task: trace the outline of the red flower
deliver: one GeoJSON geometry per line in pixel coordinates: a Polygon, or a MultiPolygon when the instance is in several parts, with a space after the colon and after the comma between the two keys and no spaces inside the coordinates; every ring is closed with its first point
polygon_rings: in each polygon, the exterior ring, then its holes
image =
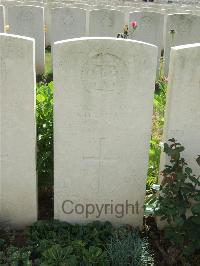
{"type": "Polygon", "coordinates": [[[134,29],[137,27],[137,22],[135,21],[131,21],[133,22],[130,22],[131,27],[134,29]]]}

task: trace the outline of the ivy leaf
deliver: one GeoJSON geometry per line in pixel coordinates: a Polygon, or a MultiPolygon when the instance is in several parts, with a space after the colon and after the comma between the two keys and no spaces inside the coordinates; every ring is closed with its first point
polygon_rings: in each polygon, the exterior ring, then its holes
{"type": "Polygon", "coordinates": [[[190,220],[196,224],[200,225],[200,216],[193,216],[190,218],[192,219],[190,220]]]}
{"type": "Polygon", "coordinates": [[[182,146],[179,147],[175,149],[180,153],[184,151],[186,149],[182,146]]]}
{"type": "Polygon", "coordinates": [[[195,214],[200,214],[200,203],[199,203],[195,205],[194,205],[191,210],[192,210],[192,213],[195,214]]]}
{"type": "Polygon", "coordinates": [[[38,94],[36,98],[39,103],[41,103],[45,101],[45,97],[41,94],[38,94]]]}
{"type": "Polygon", "coordinates": [[[200,201],[200,193],[194,196],[194,200],[199,201],[200,201]]]}
{"type": "Polygon", "coordinates": [[[188,176],[188,177],[191,181],[197,185],[200,185],[200,183],[198,179],[194,176],[188,176]]]}
{"type": "Polygon", "coordinates": [[[185,171],[188,175],[192,173],[192,169],[188,167],[187,168],[186,166],[185,171]]]}
{"type": "Polygon", "coordinates": [[[198,155],[198,158],[196,160],[198,165],[200,166],[200,155],[198,155]]]}

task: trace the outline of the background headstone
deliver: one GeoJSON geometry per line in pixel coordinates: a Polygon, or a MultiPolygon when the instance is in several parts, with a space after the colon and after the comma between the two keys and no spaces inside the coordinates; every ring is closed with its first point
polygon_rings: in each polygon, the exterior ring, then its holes
{"type": "Polygon", "coordinates": [[[161,51],[163,48],[163,39],[164,19],[164,14],[156,12],[131,12],[129,18],[130,22],[132,21],[136,21],[138,25],[131,38],[135,40],[137,40],[152,44],[158,46],[158,68],[159,66],[159,62],[161,55],[161,51]]]}
{"type": "Polygon", "coordinates": [[[125,15],[123,12],[116,10],[101,9],[99,10],[94,10],[90,11],[89,22],[89,35],[92,37],[117,37],[117,34],[122,32],[125,24],[125,15]]]}
{"type": "Polygon", "coordinates": [[[61,8],[57,8],[51,9],[51,34],[52,42],[51,40],[52,46],[55,41],[59,41],[74,38],[85,37],[86,35],[86,10],[78,8],[67,7],[63,7],[61,8]]]}
{"type": "Polygon", "coordinates": [[[22,5],[23,3],[19,1],[5,1],[4,3],[0,3],[4,5],[5,20],[5,23],[7,26],[8,22],[8,13],[7,15],[8,12],[7,11],[9,7],[13,6],[22,5]]]}
{"type": "MultiPolygon", "coordinates": [[[[200,125],[200,110],[199,106],[200,92],[200,44],[191,44],[193,45],[188,45],[173,47],[171,50],[169,73],[169,87],[168,91],[166,112],[165,119],[164,135],[163,139],[165,143],[169,138],[174,138],[185,147],[185,150],[183,156],[194,171],[195,174],[199,175],[200,169],[195,160],[200,153],[200,143],[199,139],[200,125]]],[[[163,153],[161,161],[161,170],[163,170],[168,161],[168,157],[163,153]]]]}
{"type": "Polygon", "coordinates": [[[157,56],[157,50],[156,46],[130,40],[123,40],[108,38],[81,38],[83,39],[58,42],[54,45],[54,84],[55,88],[54,101],[54,164],[55,168],[54,185],[55,192],[54,197],[55,219],[84,223],[93,220],[110,221],[115,224],[127,223],[142,226],[145,191],[148,163],[149,141],[150,141],[152,116],[154,84],[155,80],[157,56]],[[63,212],[62,207],[70,208],[69,204],[64,207],[66,199],[73,201],[74,205],[79,204],[99,204],[123,204],[124,208],[127,200],[129,204],[138,204],[138,214],[135,205],[135,211],[133,215],[131,206],[129,212],[120,218],[116,218],[115,214],[102,214],[98,219],[97,211],[86,219],[85,211],[81,216],[75,213],[68,215],[63,212]]]}
{"type": "Polygon", "coordinates": [[[44,8],[44,12],[45,24],[47,31],[46,29],[45,36],[45,47],[50,46],[51,44],[51,10],[52,8],[63,7],[65,6],[65,4],[60,2],[53,2],[48,4],[46,4],[44,8]]]}
{"type": "Polygon", "coordinates": [[[1,4],[0,6],[0,33],[3,33],[4,31],[4,8],[1,4]]]}
{"type": "Polygon", "coordinates": [[[35,50],[36,48],[35,54],[36,58],[35,60],[36,66],[36,70],[37,74],[41,74],[44,73],[45,52],[44,21],[44,8],[42,7],[30,6],[13,6],[8,8],[8,13],[9,33],[34,38],[35,40],[35,50]]]}
{"type": "Polygon", "coordinates": [[[164,48],[164,56],[165,72],[166,76],[168,73],[169,63],[170,51],[171,47],[180,45],[189,44],[200,42],[200,16],[193,15],[189,14],[171,14],[167,16],[166,23],[165,41],[164,48]]]}
{"type": "Polygon", "coordinates": [[[0,212],[1,220],[15,226],[20,227],[28,225],[37,220],[37,191],[36,168],[36,134],[35,111],[35,84],[34,53],[34,39],[22,38],[18,36],[4,34],[0,34],[0,96],[1,100],[0,111],[0,133],[1,137],[0,150],[0,212]]]}

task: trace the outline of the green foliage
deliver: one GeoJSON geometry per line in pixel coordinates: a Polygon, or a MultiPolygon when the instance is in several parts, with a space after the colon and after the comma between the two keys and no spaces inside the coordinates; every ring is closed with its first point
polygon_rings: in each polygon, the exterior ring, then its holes
{"type": "Polygon", "coordinates": [[[148,177],[146,186],[147,194],[151,194],[151,189],[152,185],[158,182],[159,171],[160,157],[161,150],[159,145],[160,141],[159,139],[153,138],[152,138],[150,142],[149,160],[149,166],[148,173],[148,177]]]}
{"type": "Polygon", "coordinates": [[[61,222],[54,220],[56,221],[39,221],[29,228],[28,234],[30,243],[38,246],[38,242],[45,240],[52,241],[55,243],[59,243],[64,242],[69,244],[73,241],[81,240],[81,242],[75,242],[75,245],[78,247],[95,245],[100,247],[104,247],[103,243],[111,237],[113,229],[112,225],[108,222],[103,223],[97,222],[90,223],[86,225],[72,225],[65,222],[61,222]]]}
{"type": "Polygon", "coordinates": [[[168,225],[165,229],[165,236],[171,243],[179,248],[182,254],[187,256],[193,254],[196,250],[200,249],[200,188],[199,190],[200,182],[200,177],[196,177],[192,172],[192,170],[181,156],[181,154],[184,150],[184,148],[181,144],[176,142],[175,139],[170,139],[169,142],[164,144],[164,151],[170,158],[170,165],[166,165],[166,166],[162,173],[163,177],[163,181],[161,185],[161,190],[157,201],[156,214],[160,216],[162,220],[167,220],[168,225]]]}
{"type": "Polygon", "coordinates": [[[139,235],[138,231],[127,231],[122,228],[121,230],[117,231],[113,238],[111,240],[109,245],[108,246],[107,251],[109,260],[111,265],[115,266],[134,265],[132,266],[141,265],[142,247],[142,241],[139,235]]]}
{"type": "Polygon", "coordinates": [[[90,249],[84,249],[83,252],[83,261],[82,261],[84,265],[99,265],[99,266],[108,264],[107,263],[106,256],[106,252],[101,249],[101,248],[93,246],[92,246],[88,248],[90,249]]]}
{"type": "Polygon", "coordinates": [[[147,182],[147,195],[152,193],[151,189],[152,185],[153,184],[158,182],[159,170],[160,158],[160,154],[161,150],[159,145],[162,137],[164,121],[164,114],[166,102],[167,81],[161,76],[160,76],[156,83],[156,88],[154,96],[154,103],[153,118],[153,122],[152,135],[150,144],[149,161],[148,177],[147,182]]]}
{"type": "Polygon", "coordinates": [[[77,265],[77,260],[75,255],[73,255],[73,249],[71,246],[65,247],[60,246],[62,245],[57,244],[55,245],[54,245],[50,248],[44,251],[42,255],[42,257],[45,262],[40,265],[49,265],[53,266],[62,265],[69,265],[74,266],[72,265],[77,265]]]}
{"type": "Polygon", "coordinates": [[[45,74],[51,74],[53,72],[52,65],[52,58],[51,49],[49,46],[47,49],[46,47],[45,60],[45,74]]]}
{"type": "Polygon", "coordinates": [[[55,266],[59,265],[64,266],[90,266],[129,265],[141,265],[142,260],[147,261],[149,254],[145,253],[143,249],[143,241],[140,236],[138,231],[125,227],[115,228],[108,222],[103,223],[97,222],[90,223],[86,225],[72,225],[65,222],[53,221],[39,221],[34,224],[27,230],[26,235],[27,240],[24,247],[19,248],[12,245],[10,247],[5,241],[1,243],[0,261],[0,265],[30,265],[55,266]]]}
{"type": "Polygon", "coordinates": [[[152,211],[152,207],[154,206],[155,202],[155,197],[154,192],[152,189],[152,185],[158,183],[159,171],[160,159],[161,149],[160,144],[162,137],[164,121],[164,116],[166,101],[167,81],[164,77],[163,79],[162,67],[161,66],[159,77],[157,80],[155,88],[154,100],[153,119],[153,124],[151,141],[150,142],[149,161],[148,176],[146,186],[146,195],[145,208],[145,212],[148,216],[152,211]]]}
{"type": "Polygon", "coordinates": [[[156,83],[159,88],[159,89],[156,90],[154,96],[154,121],[153,135],[161,138],[163,129],[164,121],[164,116],[166,101],[167,84],[167,80],[163,78],[160,78],[156,83]]]}
{"type": "Polygon", "coordinates": [[[53,81],[47,85],[39,84],[37,85],[36,108],[37,130],[37,168],[39,179],[39,185],[46,184],[51,184],[52,186],[53,180],[53,81]]]}
{"type": "Polygon", "coordinates": [[[30,257],[31,252],[29,250],[23,249],[18,248],[13,246],[9,246],[5,251],[0,251],[0,265],[8,265],[12,266],[25,265],[32,265],[29,259],[30,257]]]}
{"type": "Polygon", "coordinates": [[[86,225],[72,225],[64,222],[54,221],[39,221],[30,228],[28,232],[28,244],[34,247],[35,252],[42,263],[48,263],[48,265],[56,265],[56,261],[59,261],[60,265],[105,265],[100,263],[106,263],[106,258],[105,247],[107,242],[111,239],[114,230],[112,226],[109,222],[102,223],[98,222],[94,222],[86,225]]]}

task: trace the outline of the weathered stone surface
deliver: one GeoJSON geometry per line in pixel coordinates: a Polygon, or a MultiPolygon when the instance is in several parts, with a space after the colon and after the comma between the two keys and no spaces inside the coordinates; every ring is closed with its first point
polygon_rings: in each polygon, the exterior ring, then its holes
{"type": "MultiPolygon", "coordinates": [[[[55,193],[55,219],[84,223],[93,220],[108,220],[117,225],[127,223],[142,226],[143,210],[148,163],[148,155],[151,130],[154,85],[157,59],[157,50],[155,46],[136,41],[107,38],[83,38],[59,42],[54,45],[54,82],[55,86],[54,109],[54,139],[55,179],[54,183],[55,193]],[[87,217],[85,211],[81,214],[72,213],[65,214],[77,205],[96,204],[100,207],[106,204],[114,205],[112,214],[110,205],[107,215],[103,210],[99,217],[96,207],[94,213],[87,217]],[[126,213],[126,202],[134,205],[134,214],[131,205],[126,213]],[[120,209],[124,208],[124,215],[120,216],[120,209]],[[73,205],[66,200],[73,201],[73,205]]],[[[78,213],[82,207],[78,205],[78,213]]]]}
{"type": "Polygon", "coordinates": [[[4,8],[1,4],[0,6],[0,33],[3,33],[4,31],[4,8]]]}
{"type": "MultiPolygon", "coordinates": [[[[183,154],[185,159],[193,169],[195,174],[199,175],[199,167],[195,160],[200,153],[200,143],[199,139],[200,125],[200,111],[199,107],[200,91],[200,44],[192,44],[190,45],[178,46],[171,49],[170,65],[169,70],[169,87],[168,91],[166,112],[164,132],[164,136],[163,140],[166,141],[171,138],[175,138],[179,142],[186,148],[183,154]]],[[[164,166],[168,161],[168,159],[163,153],[161,161],[161,170],[163,170],[164,166]]]]}
{"type": "Polygon", "coordinates": [[[129,16],[130,21],[136,21],[138,25],[138,26],[134,32],[131,37],[132,39],[141,41],[152,44],[158,46],[158,62],[157,69],[159,69],[160,63],[161,52],[163,48],[163,40],[164,20],[164,14],[156,12],[143,12],[137,11],[139,12],[134,12],[130,13],[130,18],[129,16]]]}
{"type": "Polygon", "coordinates": [[[132,12],[131,11],[129,19],[131,23],[131,21],[136,21],[138,25],[137,29],[135,30],[133,35],[132,38],[133,39],[149,43],[158,46],[160,52],[163,45],[163,39],[164,19],[164,14],[156,12],[145,12],[135,11],[137,12],[132,12]]]}
{"type": "Polygon", "coordinates": [[[36,168],[36,154],[35,150],[36,146],[35,104],[35,81],[34,58],[34,40],[29,38],[23,38],[13,35],[0,34],[0,97],[1,101],[0,108],[0,135],[1,139],[0,148],[0,214],[1,220],[15,226],[20,227],[28,225],[37,220],[37,191],[36,168]]]}
{"type": "Polygon", "coordinates": [[[5,19],[5,23],[7,26],[8,22],[8,11],[7,13],[8,8],[12,6],[16,6],[23,5],[23,2],[19,1],[4,1],[6,2],[2,3],[4,5],[5,19]]]}
{"type": "Polygon", "coordinates": [[[36,67],[36,71],[39,75],[40,74],[44,73],[45,51],[44,25],[44,8],[40,7],[32,6],[12,6],[8,8],[8,21],[10,28],[8,33],[15,34],[23,36],[30,37],[35,39],[35,47],[36,51],[35,53],[36,59],[35,57],[36,67]]]}
{"type": "Polygon", "coordinates": [[[46,3],[44,7],[44,17],[46,29],[45,36],[45,46],[47,47],[51,45],[51,31],[52,33],[51,26],[51,9],[59,7],[62,7],[67,6],[63,3],[59,2],[54,2],[50,3],[46,3]]]}
{"type": "Polygon", "coordinates": [[[84,37],[86,36],[86,10],[77,8],[69,7],[63,7],[61,8],[57,8],[51,9],[51,31],[52,29],[51,36],[52,40],[51,42],[52,44],[57,41],[69,39],[73,38],[84,37]]]}
{"type": "Polygon", "coordinates": [[[117,37],[117,34],[122,32],[125,22],[125,15],[123,12],[116,10],[101,9],[99,10],[94,10],[90,11],[89,24],[89,33],[91,37],[117,37]]]}
{"type": "Polygon", "coordinates": [[[200,42],[200,16],[193,15],[189,14],[171,14],[167,16],[166,26],[165,41],[164,47],[165,51],[164,57],[165,67],[165,73],[167,76],[168,72],[169,64],[170,51],[171,47],[180,45],[189,44],[200,42]]]}

